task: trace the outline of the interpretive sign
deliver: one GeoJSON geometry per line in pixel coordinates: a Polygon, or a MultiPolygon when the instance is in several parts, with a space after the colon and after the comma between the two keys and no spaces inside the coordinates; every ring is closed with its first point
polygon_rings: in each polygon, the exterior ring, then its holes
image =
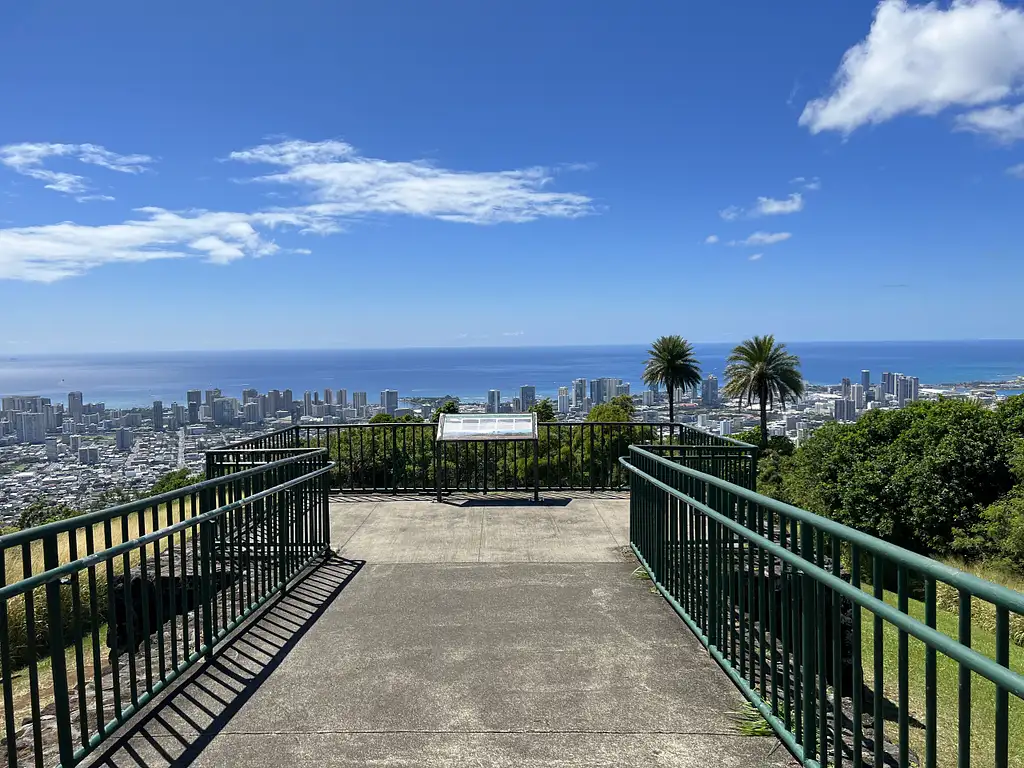
{"type": "MultiPolygon", "coordinates": [[[[537,413],[519,414],[441,414],[435,439],[435,454],[437,486],[437,500],[442,501],[442,488],[446,487],[447,463],[443,458],[449,443],[456,456],[461,449],[477,451],[479,446],[473,447],[470,443],[482,444],[483,459],[482,466],[482,490],[486,495],[488,470],[491,464],[488,458],[488,447],[491,442],[530,441],[533,445],[533,493],[535,501],[539,501],[539,443],[537,413]]],[[[495,458],[499,449],[495,448],[495,458]]]]}

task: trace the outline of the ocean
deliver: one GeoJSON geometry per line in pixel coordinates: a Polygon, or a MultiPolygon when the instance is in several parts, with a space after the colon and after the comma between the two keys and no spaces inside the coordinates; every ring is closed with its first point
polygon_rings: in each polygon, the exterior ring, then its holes
{"type": "MultiPolygon", "coordinates": [[[[260,391],[290,388],[298,399],[304,390],[343,389],[367,392],[373,402],[381,389],[396,389],[404,397],[454,395],[469,401],[485,401],[488,389],[499,389],[507,398],[523,384],[533,384],[541,396],[552,396],[576,378],[616,377],[631,383],[634,391],[641,391],[646,345],[610,346],[256,351],[30,355],[11,356],[0,361],[0,394],[37,394],[64,402],[68,391],[83,391],[86,402],[103,402],[112,407],[144,406],[155,400],[184,403],[186,390],[219,387],[227,395],[238,396],[243,388],[253,387],[260,391]]],[[[919,377],[923,385],[1007,380],[1024,373],[1024,340],[995,341],[790,343],[789,349],[800,358],[805,379],[814,384],[837,384],[844,376],[859,382],[861,369],[869,369],[875,383],[884,369],[919,377]]],[[[731,344],[694,344],[704,373],[722,374],[731,344]]]]}

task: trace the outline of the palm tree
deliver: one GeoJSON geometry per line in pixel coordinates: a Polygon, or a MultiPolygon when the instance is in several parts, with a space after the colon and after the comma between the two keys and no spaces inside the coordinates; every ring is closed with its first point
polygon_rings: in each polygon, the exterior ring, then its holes
{"type": "Polygon", "coordinates": [[[669,421],[674,423],[674,399],[675,389],[698,385],[701,381],[700,362],[695,358],[692,344],[676,334],[657,338],[648,351],[649,356],[645,364],[643,379],[647,385],[663,385],[667,388],[669,407],[669,421]]]}
{"type": "Polygon", "coordinates": [[[723,389],[725,395],[739,399],[741,405],[751,403],[757,398],[760,408],[760,448],[766,447],[768,441],[767,424],[767,409],[773,407],[777,399],[784,409],[787,400],[793,402],[803,394],[804,388],[802,377],[799,370],[799,358],[787,352],[784,344],[776,342],[773,335],[753,337],[736,346],[728,358],[725,373],[727,381],[723,389]]]}

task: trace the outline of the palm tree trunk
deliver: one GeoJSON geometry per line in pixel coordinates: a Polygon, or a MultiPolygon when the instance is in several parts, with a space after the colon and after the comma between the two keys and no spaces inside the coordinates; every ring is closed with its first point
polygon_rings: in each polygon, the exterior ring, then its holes
{"type": "Polygon", "coordinates": [[[760,447],[762,450],[766,448],[768,443],[767,422],[767,393],[763,388],[760,394],[760,427],[761,431],[760,440],[760,447]]]}
{"type": "Polygon", "coordinates": [[[669,417],[670,423],[674,423],[674,397],[673,388],[669,385],[668,391],[669,413],[669,417]]]}

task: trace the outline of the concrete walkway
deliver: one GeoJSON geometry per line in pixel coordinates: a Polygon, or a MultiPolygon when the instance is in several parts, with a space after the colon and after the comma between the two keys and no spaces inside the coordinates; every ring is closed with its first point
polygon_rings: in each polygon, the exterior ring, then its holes
{"type": "Polygon", "coordinates": [[[154,703],[94,760],[99,765],[285,766],[314,763],[336,766],[783,766],[793,761],[774,739],[740,736],[728,715],[741,707],[741,696],[649,583],[630,576],[636,565],[622,551],[628,543],[628,500],[584,497],[531,505],[512,499],[474,498],[442,504],[418,500],[340,501],[332,506],[332,537],[341,555],[326,561],[219,650],[215,657],[154,703]]]}

